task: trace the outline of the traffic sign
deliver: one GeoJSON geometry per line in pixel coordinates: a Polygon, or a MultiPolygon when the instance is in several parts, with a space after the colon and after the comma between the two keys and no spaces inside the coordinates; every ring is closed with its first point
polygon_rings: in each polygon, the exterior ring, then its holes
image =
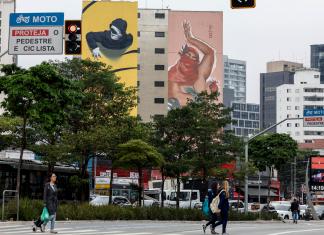
{"type": "Polygon", "coordinates": [[[231,8],[233,9],[250,8],[255,8],[256,6],[256,0],[231,0],[231,8]]]}
{"type": "Polygon", "coordinates": [[[324,127],[324,110],[318,109],[305,109],[304,112],[304,127],[324,127]]]}
{"type": "Polygon", "coordinates": [[[11,13],[9,23],[10,28],[9,37],[9,55],[30,55],[63,54],[63,33],[64,17],[64,13],[53,12],[55,13],[11,13]]]}

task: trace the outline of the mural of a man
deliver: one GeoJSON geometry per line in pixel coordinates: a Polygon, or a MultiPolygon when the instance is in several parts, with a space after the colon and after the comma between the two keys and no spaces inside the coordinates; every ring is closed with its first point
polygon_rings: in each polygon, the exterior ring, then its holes
{"type": "Polygon", "coordinates": [[[199,93],[203,91],[212,92],[216,92],[218,89],[215,78],[210,77],[215,67],[216,61],[215,49],[213,48],[205,42],[193,35],[190,23],[186,21],[183,23],[184,35],[186,39],[186,44],[179,53],[179,59],[174,65],[169,68],[168,75],[168,84],[169,95],[168,103],[169,109],[177,108],[186,105],[188,99],[193,99],[199,93]],[[201,54],[203,58],[199,58],[201,54]]]}
{"type": "MultiPolygon", "coordinates": [[[[94,57],[97,58],[101,57],[101,49],[107,49],[111,51],[120,51],[120,55],[130,46],[131,46],[133,42],[133,38],[132,34],[127,34],[127,22],[123,19],[119,18],[114,20],[113,20],[109,26],[109,30],[107,30],[100,32],[91,32],[87,33],[86,37],[88,45],[91,50],[94,57]]],[[[109,57],[109,51],[107,54],[109,57]]]]}

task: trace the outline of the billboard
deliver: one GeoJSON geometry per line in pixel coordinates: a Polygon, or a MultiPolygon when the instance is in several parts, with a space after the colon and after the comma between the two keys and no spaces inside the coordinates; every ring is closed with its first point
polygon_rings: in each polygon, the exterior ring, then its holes
{"type": "Polygon", "coordinates": [[[310,162],[311,160],[310,171],[310,187],[311,191],[324,191],[324,157],[322,156],[312,156],[310,162]]]}
{"type": "Polygon", "coordinates": [[[221,93],[218,101],[222,102],[223,72],[223,16],[222,12],[198,12],[170,11],[169,16],[168,47],[168,62],[169,66],[168,71],[168,105],[169,109],[180,107],[186,105],[188,99],[193,99],[199,93],[203,91],[211,92],[218,91],[221,93]]]}
{"type": "Polygon", "coordinates": [[[112,67],[111,68],[127,87],[131,86],[136,87],[137,85],[137,68],[138,40],[137,36],[138,26],[137,11],[138,7],[137,2],[129,2],[83,1],[82,24],[82,59],[88,59],[100,61],[112,67]]]}
{"type": "Polygon", "coordinates": [[[304,112],[304,127],[324,127],[324,110],[320,109],[305,109],[304,112]]]}

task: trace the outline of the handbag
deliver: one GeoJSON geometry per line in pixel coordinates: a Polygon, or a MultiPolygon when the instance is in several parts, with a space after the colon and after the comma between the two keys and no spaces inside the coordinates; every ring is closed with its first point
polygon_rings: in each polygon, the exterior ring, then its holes
{"type": "Polygon", "coordinates": [[[212,212],[213,213],[217,213],[217,214],[221,212],[221,209],[218,208],[220,201],[220,194],[225,190],[222,190],[212,201],[211,205],[210,203],[210,208],[212,212]]]}
{"type": "Polygon", "coordinates": [[[42,213],[40,217],[43,222],[45,222],[49,220],[49,213],[46,207],[44,207],[42,213]]]}

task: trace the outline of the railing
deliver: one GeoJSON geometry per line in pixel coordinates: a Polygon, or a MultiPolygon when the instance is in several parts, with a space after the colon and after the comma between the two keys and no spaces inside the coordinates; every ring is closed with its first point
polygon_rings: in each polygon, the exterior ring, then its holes
{"type": "MultiPolygon", "coordinates": [[[[19,200],[18,199],[18,194],[16,190],[5,190],[3,191],[2,206],[2,221],[4,221],[5,217],[5,208],[6,198],[10,200],[7,201],[9,202],[9,206],[11,205],[10,202],[15,201],[11,199],[19,200]],[[5,196],[9,193],[11,194],[9,195],[5,196]],[[13,195],[14,193],[14,197],[13,195]]],[[[17,218],[16,216],[17,222],[19,219],[19,208],[16,208],[16,213],[15,211],[17,218]]],[[[15,213],[10,212],[6,214],[13,214],[15,213]]],[[[12,203],[12,205],[17,205],[17,203],[12,203]]]]}

